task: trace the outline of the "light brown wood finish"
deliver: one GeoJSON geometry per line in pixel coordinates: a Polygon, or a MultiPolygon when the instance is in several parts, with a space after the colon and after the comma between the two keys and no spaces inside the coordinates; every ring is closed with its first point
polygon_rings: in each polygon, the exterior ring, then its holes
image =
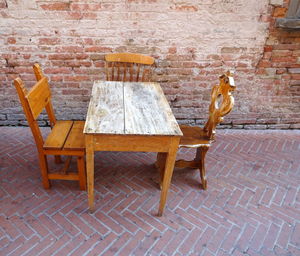
{"type": "Polygon", "coordinates": [[[165,152],[164,178],[162,184],[162,189],[158,215],[162,215],[165,205],[169,186],[174,166],[179,139],[182,134],[165,97],[158,83],[148,83],[108,82],[95,82],[93,88],[84,130],[86,135],[87,173],[88,187],[89,209],[94,211],[94,151],[131,151],[154,152],[165,152]]]}
{"type": "Polygon", "coordinates": [[[43,185],[46,189],[50,188],[50,184],[49,180],[53,179],[78,180],[80,185],[80,189],[85,190],[86,188],[86,181],[84,159],[85,153],[84,136],[82,131],[84,125],[84,121],[58,121],[56,120],[51,101],[51,95],[48,83],[47,78],[43,76],[40,69],[39,65],[35,64],[34,68],[36,76],[39,80],[32,88],[29,92],[25,89],[23,82],[20,78],[15,79],[14,82],[18,95],[34,138],[37,146],[41,171],[42,175],[43,185]],[[55,173],[53,172],[49,173],[47,159],[47,155],[54,155],[56,158],[56,162],[60,162],[60,155],[66,155],[70,156],[75,155],[78,159],[78,173],[68,173],[67,169],[69,166],[69,158],[67,158],[65,165],[60,172],[55,173]],[[38,125],[37,118],[45,107],[51,123],[51,131],[47,138],[45,143],[38,125]],[[40,71],[38,74],[36,70],[40,71]]]}
{"type": "MultiPolygon", "coordinates": [[[[53,127],[56,122],[56,120],[53,108],[51,101],[51,97],[50,100],[49,104],[46,105],[45,108],[49,118],[50,126],[53,127]]],[[[33,65],[34,75],[35,73],[36,79],[37,81],[41,80],[44,76],[44,75],[39,64],[37,64],[37,63],[33,65]]]]}
{"type": "MultiPolygon", "coordinates": [[[[231,111],[233,107],[234,103],[234,99],[231,92],[235,90],[235,86],[233,77],[231,73],[227,71],[227,73],[219,77],[220,81],[219,85],[214,86],[212,90],[211,97],[211,102],[209,108],[209,116],[208,120],[203,128],[181,125],[180,128],[183,134],[180,140],[179,147],[193,148],[197,148],[196,155],[195,159],[193,161],[179,160],[175,162],[175,167],[184,168],[186,167],[199,169],[203,189],[207,189],[207,184],[205,166],[205,157],[208,150],[212,143],[215,139],[216,127],[219,123],[223,121],[223,117],[231,111]]],[[[161,158],[164,157],[160,152],[157,157],[157,165],[162,171],[161,164],[161,158]]],[[[162,172],[161,177],[165,176],[162,172]]]]}
{"type": "Polygon", "coordinates": [[[154,62],[154,58],[152,57],[139,54],[129,53],[114,53],[105,55],[105,59],[106,81],[120,81],[139,82],[137,81],[146,82],[151,81],[152,66],[154,62]]]}

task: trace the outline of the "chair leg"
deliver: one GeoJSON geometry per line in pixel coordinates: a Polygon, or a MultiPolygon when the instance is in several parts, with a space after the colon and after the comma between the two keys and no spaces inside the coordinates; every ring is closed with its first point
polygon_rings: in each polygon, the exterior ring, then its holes
{"type": "Polygon", "coordinates": [[[41,170],[43,186],[45,189],[49,189],[51,185],[50,186],[50,182],[48,176],[48,169],[47,156],[43,154],[39,154],[39,161],[41,170]]]}
{"type": "Polygon", "coordinates": [[[80,190],[86,190],[86,181],[85,164],[84,158],[83,156],[79,156],[77,159],[78,173],[79,178],[79,182],[80,190]]]}
{"type": "Polygon", "coordinates": [[[206,172],[205,167],[205,157],[207,152],[209,148],[210,147],[205,147],[201,146],[203,147],[197,148],[197,151],[195,159],[196,162],[200,162],[200,166],[199,167],[201,180],[203,189],[206,190],[207,188],[206,172]]]}
{"type": "Polygon", "coordinates": [[[163,152],[159,152],[157,155],[157,160],[155,164],[158,169],[159,169],[160,180],[159,183],[161,189],[162,187],[162,183],[164,176],[165,163],[166,161],[167,153],[163,152]]]}
{"type": "Polygon", "coordinates": [[[60,155],[55,155],[55,163],[57,164],[61,164],[63,162],[60,155]]]}

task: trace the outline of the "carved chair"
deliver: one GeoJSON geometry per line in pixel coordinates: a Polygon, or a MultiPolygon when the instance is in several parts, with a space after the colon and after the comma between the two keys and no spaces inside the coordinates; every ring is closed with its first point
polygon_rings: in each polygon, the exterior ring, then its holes
{"type": "Polygon", "coordinates": [[[59,179],[64,180],[79,180],[79,185],[81,190],[86,190],[86,184],[85,163],[84,159],[85,155],[85,144],[83,131],[84,121],[60,121],[56,120],[51,101],[51,94],[47,79],[43,74],[38,64],[34,64],[34,71],[38,81],[28,92],[23,82],[20,78],[15,79],[14,83],[21,103],[36,144],[42,177],[42,182],[45,189],[50,189],[50,180],[55,180],[59,179]],[[44,140],[37,121],[38,117],[45,107],[51,127],[51,131],[45,140],[44,140]],[[47,158],[48,155],[54,155],[56,164],[61,162],[60,156],[64,155],[68,156],[64,166],[59,172],[49,172],[47,158]],[[76,156],[77,158],[78,173],[67,172],[72,156],[76,156]]]}
{"type": "MultiPolygon", "coordinates": [[[[211,145],[215,140],[216,126],[223,121],[223,117],[229,113],[232,109],[234,104],[234,98],[231,93],[235,88],[234,80],[232,75],[229,71],[219,78],[220,84],[213,87],[211,94],[211,102],[209,108],[209,116],[208,120],[203,128],[192,126],[181,125],[180,128],[183,134],[180,140],[179,147],[192,148],[197,148],[195,159],[191,161],[181,160],[177,160],[175,163],[175,167],[183,168],[188,167],[198,169],[199,167],[202,184],[202,189],[207,190],[207,184],[205,166],[205,157],[208,150],[211,145]]],[[[166,153],[158,153],[156,164],[160,171],[160,177],[162,182],[163,176],[164,164],[166,156],[166,153]]]]}
{"type": "Polygon", "coordinates": [[[129,53],[113,53],[105,55],[105,62],[106,80],[108,81],[139,82],[137,81],[144,82],[148,82],[151,80],[152,66],[154,62],[154,58],[152,57],[139,54],[129,53]]]}

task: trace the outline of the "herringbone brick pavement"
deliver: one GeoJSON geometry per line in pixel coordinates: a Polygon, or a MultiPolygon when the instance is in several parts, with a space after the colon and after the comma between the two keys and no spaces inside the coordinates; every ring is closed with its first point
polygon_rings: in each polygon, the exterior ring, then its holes
{"type": "MultiPolygon", "coordinates": [[[[222,130],[218,131],[217,140],[207,156],[208,191],[200,190],[198,170],[175,169],[164,216],[160,218],[156,216],[160,193],[157,183],[159,175],[154,167],[155,153],[97,152],[95,159],[95,202],[96,210],[94,214],[89,214],[87,207],[87,192],[79,191],[77,182],[59,181],[54,182],[51,190],[47,191],[42,188],[41,179],[35,146],[29,128],[0,127],[0,156],[0,255],[154,255],[300,255],[300,131],[268,131],[222,130]]],[[[179,154],[192,158],[193,150],[183,150],[179,154]]]]}

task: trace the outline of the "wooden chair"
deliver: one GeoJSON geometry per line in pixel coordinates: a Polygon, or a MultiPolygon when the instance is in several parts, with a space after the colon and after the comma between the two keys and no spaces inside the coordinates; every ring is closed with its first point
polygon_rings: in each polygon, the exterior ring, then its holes
{"type": "Polygon", "coordinates": [[[144,82],[148,82],[151,80],[152,66],[154,62],[154,58],[152,57],[139,54],[129,53],[113,53],[105,55],[105,60],[106,80],[109,81],[139,82],[137,81],[144,82]]]}
{"type": "MultiPolygon", "coordinates": [[[[175,167],[183,168],[187,167],[199,169],[203,189],[206,190],[207,188],[207,184],[205,166],[205,157],[208,150],[211,145],[211,143],[215,141],[216,126],[223,121],[223,117],[231,111],[233,107],[234,103],[234,99],[231,93],[235,89],[234,80],[231,73],[228,72],[220,77],[220,84],[213,87],[211,94],[211,102],[209,108],[209,116],[208,120],[203,128],[192,126],[181,125],[180,128],[183,134],[179,144],[179,148],[183,147],[188,148],[197,148],[196,155],[195,159],[191,161],[181,160],[177,160],[175,163],[175,167]]],[[[156,165],[160,170],[161,182],[163,178],[164,163],[166,156],[164,153],[158,153],[156,165]]]]}
{"type": "Polygon", "coordinates": [[[35,74],[38,81],[28,92],[24,86],[23,81],[19,78],[15,79],[14,82],[18,95],[37,146],[38,153],[43,185],[45,189],[50,189],[50,180],[60,179],[65,180],[79,180],[80,190],[85,190],[86,186],[85,163],[84,159],[85,155],[85,144],[83,131],[84,121],[57,121],[53,109],[51,101],[51,94],[47,78],[44,77],[38,64],[34,64],[34,68],[35,74]],[[49,118],[51,129],[51,131],[44,142],[37,120],[38,117],[45,107],[49,118]],[[64,155],[68,156],[64,166],[61,171],[55,172],[49,172],[47,158],[48,155],[54,155],[57,163],[61,162],[60,156],[64,155]],[[67,172],[72,156],[76,156],[77,158],[78,173],[67,172]]]}

